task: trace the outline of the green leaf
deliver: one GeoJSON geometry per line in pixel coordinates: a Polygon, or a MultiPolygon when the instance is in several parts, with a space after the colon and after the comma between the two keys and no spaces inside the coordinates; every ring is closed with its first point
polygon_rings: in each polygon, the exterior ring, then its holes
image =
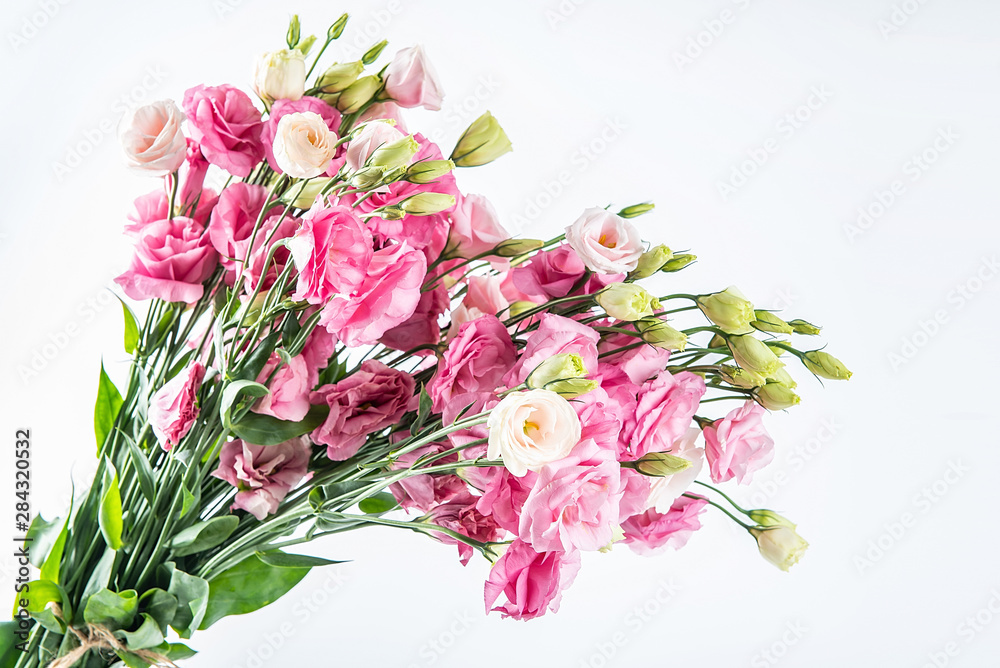
{"type": "Polygon", "coordinates": [[[241,395],[245,394],[254,397],[261,397],[266,396],[269,392],[268,388],[261,384],[251,380],[237,380],[226,386],[223,392],[220,404],[220,416],[224,426],[228,429],[233,429],[231,413],[234,406],[239,402],[241,395]]]}
{"type": "Polygon", "coordinates": [[[175,662],[187,659],[194,656],[198,653],[182,643],[163,643],[155,648],[156,652],[166,657],[170,660],[175,662]]]}
{"type": "Polygon", "coordinates": [[[318,512],[323,509],[327,501],[341,497],[355,491],[368,487],[370,483],[359,481],[343,481],[315,487],[309,492],[308,501],[315,512],[318,512]]]}
{"type": "Polygon", "coordinates": [[[18,626],[18,621],[9,621],[0,623],[0,668],[14,668],[23,652],[16,646],[26,640],[15,634],[19,631],[18,626]]]}
{"type": "Polygon", "coordinates": [[[161,634],[165,635],[168,627],[173,620],[176,613],[178,602],[175,596],[159,588],[153,588],[143,593],[139,600],[139,610],[155,619],[161,634]]]}
{"type": "Polygon", "coordinates": [[[294,313],[291,312],[286,314],[281,327],[281,337],[282,345],[286,348],[290,348],[293,344],[301,329],[301,326],[294,313]]]}
{"type": "Polygon", "coordinates": [[[150,664],[137,655],[129,652],[116,650],[115,653],[128,668],[150,668],[152,664],[150,664]]]}
{"type": "Polygon", "coordinates": [[[138,604],[138,599],[135,590],[128,590],[118,593],[112,591],[108,589],[103,589],[89,598],[84,609],[84,620],[89,624],[105,626],[111,630],[117,630],[130,626],[135,618],[138,604]]]}
{"type": "Polygon", "coordinates": [[[366,514],[381,514],[389,511],[397,507],[397,503],[395,497],[390,493],[382,492],[362,500],[359,504],[359,509],[366,514]]]}
{"type": "Polygon", "coordinates": [[[171,541],[171,550],[174,556],[185,556],[206,550],[221,544],[234,532],[239,523],[239,518],[233,515],[229,515],[200,522],[179,532],[171,541]]]}
{"type": "Polygon", "coordinates": [[[84,588],[84,591],[80,598],[80,605],[84,608],[89,597],[108,587],[110,580],[112,570],[117,556],[117,552],[108,546],[91,573],[84,588]]]}
{"type": "Polygon", "coordinates": [[[127,444],[133,467],[142,493],[151,507],[155,499],[155,486],[153,478],[153,473],[148,459],[133,440],[125,434],[122,434],[127,444]]]}
{"type": "Polygon", "coordinates": [[[416,436],[424,425],[428,416],[430,415],[433,401],[429,394],[426,390],[426,386],[422,386],[419,396],[419,401],[417,417],[412,425],[410,430],[411,436],[416,436]]]}
{"type": "Polygon", "coordinates": [[[124,318],[124,351],[130,354],[134,353],[139,341],[139,329],[136,317],[128,305],[119,297],[122,306],[124,318]]]}
{"type": "Polygon", "coordinates": [[[102,362],[99,380],[98,393],[94,413],[95,434],[99,452],[107,437],[113,428],[115,420],[121,408],[123,401],[120,393],[107,375],[102,362]]]}
{"type": "Polygon", "coordinates": [[[185,517],[190,510],[195,505],[196,497],[187,487],[186,484],[182,486],[182,507],[180,511],[179,518],[185,517]]]}
{"type": "Polygon", "coordinates": [[[56,540],[40,568],[40,579],[50,580],[59,585],[59,577],[63,554],[68,534],[69,518],[72,512],[72,505],[69,511],[56,540]]]}
{"type": "Polygon", "coordinates": [[[245,380],[256,381],[275,348],[280,335],[278,332],[273,332],[264,338],[255,350],[245,357],[244,361],[234,376],[234,380],[245,380]]]}
{"type": "Polygon", "coordinates": [[[30,545],[29,556],[29,562],[39,569],[57,541],[63,524],[59,517],[51,521],[46,521],[40,513],[34,517],[26,535],[30,545]]]}
{"type": "Polygon", "coordinates": [[[243,614],[255,611],[273,602],[285,594],[308,574],[310,567],[288,567],[274,566],[264,562],[259,555],[255,554],[208,581],[210,589],[208,607],[200,628],[204,630],[225,616],[243,614]]]}
{"type": "Polygon", "coordinates": [[[123,631],[120,634],[125,641],[130,650],[139,650],[153,648],[163,643],[164,637],[158,626],[156,619],[149,614],[143,613],[142,615],[143,621],[137,630],[131,632],[123,631]]]}
{"type": "Polygon", "coordinates": [[[309,568],[337,564],[346,562],[340,561],[336,561],[318,557],[306,555],[287,554],[278,550],[271,550],[264,552],[255,552],[256,556],[263,562],[268,565],[280,568],[309,568]]]}
{"type": "Polygon", "coordinates": [[[156,349],[162,344],[173,325],[176,313],[173,304],[167,304],[163,311],[163,313],[154,330],[154,336],[152,344],[147,348],[150,350],[156,349]]]}
{"type": "Polygon", "coordinates": [[[271,416],[254,413],[248,413],[232,426],[233,433],[238,437],[249,443],[263,446],[280,444],[313,431],[324,422],[329,412],[329,408],[324,406],[314,406],[303,420],[299,422],[292,422],[278,419],[271,416]]]}
{"type": "Polygon", "coordinates": [[[118,482],[117,472],[111,462],[107,460],[103,484],[103,490],[99,509],[98,520],[101,533],[109,547],[114,550],[120,549],[122,545],[122,502],[118,482]]]}
{"type": "Polygon", "coordinates": [[[58,584],[47,580],[35,580],[28,583],[26,590],[16,594],[15,603],[15,612],[22,598],[27,601],[26,608],[33,619],[45,628],[56,633],[65,633],[66,629],[65,622],[56,616],[49,604],[55,604],[61,606],[64,619],[70,619],[71,615],[64,591],[58,584]]]}
{"type": "Polygon", "coordinates": [[[192,632],[200,627],[205,616],[209,597],[209,583],[203,579],[176,569],[174,562],[167,562],[164,566],[170,573],[170,582],[167,591],[177,598],[178,603],[175,615],[170,624],[181,638],[190,638],[192,632]]]}

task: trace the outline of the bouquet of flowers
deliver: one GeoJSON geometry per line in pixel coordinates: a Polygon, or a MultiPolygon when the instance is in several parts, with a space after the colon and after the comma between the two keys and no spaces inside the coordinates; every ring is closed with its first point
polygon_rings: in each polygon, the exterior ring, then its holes
{"type": "Polygon", "coordinates": [[[808,547],[789,520],[769,510],[743,510],[708,482],[745,484],[774,457],[761,417],[799,403],[786,362],[799,362],[820,379],[849,379],[846,367],[821,349],[800,350],[793,335],[816,336],[818,327],[756,308],[735,287],[711,294],[655,294],[639,283],[657,275],[667,284],[696,257],[644,242],[633,219],[654,210],[652,204],[587,209],[555,239],[512,239],[486,197],[459,192],[454,170],[487,164],[511,150],[511,143],[490,112],[473,121],[447,157],[432,141],[407,128],[400,108],[440,109],[443,89],[421,46],[403,49],[379,71],[367,71],[387,44],[375,44],[359,61],[317,66],[345,28],[346,14],[329,29],[315,56],[295,16],[287,32],[287,47],[258,58],[252,84],[260,103],[232,85],[196,86],[180,102],[160,101],[138,108],[123,121],[120,136],[129,167],[160,180],[155,190],[137,199],[125,231],[136,244],[130,266],[116,281],[133,305],[123,302],[125,351],[132,356],[124,393],[101,368],[95,410],[98,468],[92,485],[59,520],[35,517],[23,542],[37,577],[23,560],[12,620],[1,627],[0,666],[170,666],[195,653],[181,641],[228,615],[251,613],[284,595],[311,570],[333,562],[294,553],[293,545],[370,526],[398,527],[455,546],[463,565],[478,554],[486,558],[485,608],[521,620],[553,612],[580,567],[580,554],[621,544],[642,555],[685,545],[707,506],[715,506],[745,528],[767,560],[786,571],[808,547]]]}

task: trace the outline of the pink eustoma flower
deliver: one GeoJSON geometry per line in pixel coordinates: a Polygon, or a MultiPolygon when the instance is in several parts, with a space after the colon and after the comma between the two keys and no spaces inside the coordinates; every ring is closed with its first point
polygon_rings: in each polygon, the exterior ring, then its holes
{"type": "Polygon", "coordinates": [[[197,394],[205,375],[206,369],[200,362],[195,361],[183,369],[173,378],[162,386],[151,398],[148,414],[150,425],[155,436],[164,450],[170,450],[189,432],[199,413],[197,394]]]}
{"type": "Polygon", "coordinates": [[[753,401],[747,401],[744,405],[728,413],[726,417],[716,421],[702,430],[706,441],[705,454],[713,481],[717,483],[735,478],[739,484],[750,484],[754,473],[770,463],[774,455],[774,442],[764,427],[761,419],[766,411],[753,401]]]}
{"type": "Polygon", "coordinates": [[[273,514],[290,490],[303,480],[307,480],[312,475],[308,471],[310,448],[307,438],[299,437],[277,445],[261,446],[238,440],[227,442],[220,451],[219,466],[211,475],[229,483],[238,489],[232,508],[246,510],[259,520],[263,520],[268,514],[273,514]]]}
{"type": "Polygon", "coordinates": [[[501,613],[503,617],[512,617],[519,620],[533,619],[543,615],[548,611],[557,612],[563,591],[571,585],[581,566],[579,552],[558,552],[538,553],[528,544],[520,540],[515,540],[492,568],[485,586],[485,600],[487,613],[502,593],[508,601],[491,609],[501,613]]]}
{"type": "Polygon", "coordinates": [[[698,516],[708,503],[705,499],[682,496],[675,500],[668,512],[662,514],[652,509],[631,517],[623,522],[622,527],[625,535],[624,542],[630,549],[639,554],[648,555],[663,552],[667,546],[677,550],[685,545],[693,532],[702,527],[698,516]]]}
{"type": "Polygon", "coordinates": [[[260,112],[246,94],[230,85],[210,87],[200,85],[185,91],[183,108],[189,122],[191,138],[199,143],[205,156],[209,162],[238,177],[246,177],[265,155],[264,147],[261,141],[262,122],[260,112]]]}
{"type": "Polygon", "coordinates": [[[133,258],[127,271],[114,280],[130,298],[138,300],[155,298],[171,302],[195,303],[202,297],[204,290],[202,283],[211,275],[217,264],[217,255],[203,234],[203,226],[191,218],[177,216],[170,220],[165,219],[149,223],[138,234],[133,258]]]}

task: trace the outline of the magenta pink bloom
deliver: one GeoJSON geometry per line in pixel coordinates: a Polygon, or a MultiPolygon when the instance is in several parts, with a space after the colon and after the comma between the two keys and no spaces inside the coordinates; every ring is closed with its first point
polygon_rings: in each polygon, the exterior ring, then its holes
{"type": "Polygon", "coordinates": [[[222,266],[233,273],[238,272],[239,266],[233,259],[244,260],[244,255],[257,220],[267,198],[267,191],[264,187],[238,183],[234,183],[223,190],[212,213],[208,228],[208,236],[212,245],[220,253],[222,266]]]}
{"type": "MultiPolygon", "coordinates": [[[[428,520],[432,523],[450,530],[477,541],[486,543],[499,541],[504,533],[491,517],[484,515],[477,510],[475,497],[467,493],[433,508],[428,514],[428,520]]],[[[461,563],[465,566],[474,554],[474,548],[452,536],[443,533],[439,534],[433,536],[444,543],[457,545],[461,563]]]]}
{"type": "MultiPolygon", "coordinates": [[[[277,247],[269,263],[268,256],[278,242],[291,237],[300,226],[300,219],[275,213],[265,219],[253,241],[253,249],[248,252],[250,240],[238,243],[237,248],[238,255],[247,257],[242,277],[248,294],[254,291],[258,283],[262,281],[261,291],[269,289],[283,270],[290,257],[289,250],[283,246],[277,247]]],[[[234,280],[239,274],[238,267],[226,277],[234,280]]]]}
{"type": "Polygon", "coordinates": [[[205,367],[196,360],[179,372],[176,376],[166,383],[152,396],[149,407],[148,416],[151,428],[162,448],[168,450],[177,445],[182,438],[190,431],[200,411],[197,396],[206,372],[205,367]]]}
{"type": "Polygon", "coordinates": [[[679,549],[685,545],[693,532],[701,528],[699,515],[708,503],[705,499],[680,496],[665,515],[651,509],[627,519],[622,525],[625,536],[624,543],[637,554],[650,555],[664,551],[668,547],[679,549]]]}
{"type": "Polygon", "coordinates": [[[327,445],[327,456],[334,461],[346,460],[355,454],[365,442],[368,435],[382,430],[396,423],[415,401],[415,383],[410,375],[374,360],[368,360],[363,363],[357,371],[334,384],[322,386],[310,394],[310,403],[329,405],[330,412],[324,423],[311,433],[314,443],[327,445]]]}
{"type": "Polygon", "coordinates": [[[183,108],[189,122],[191,138],[200,144],[203,153],[209,162],[238,177],[247,177],[253,168],[264,156],[264,147],[261,141],[262,122],[260,112],[246,94],[230,85],[211,87],[200,85],[185,91],[183,108]]]}
{"type": "Polygon", "coordinates": [[[676,440],[687,431],[706,389],[704,378],[689,372],[683,372],[673,375],[664,370],[660,375],[642,385],[638,395],[638,403],[635,414],[628,417],[624,429],[629,435],[629,459],[637,459],[650,452],[664,452],[670,450],[676,440]]]}
{"type": "Polygon", "coordinates": [[[510,237],[510,233],[502,226],[495,208],[489,200],[482,196],[474,195],[459,196],[450,217],[451,226],[448,246],[452,256],[471,258],[485,254],[510,237]]]}
{"type": "MultiPolygon", "coordinates": [[[[463,479],[453,474],[423,474],[408,476],[391,485],[389,489],[403,509],[426,513],[438,505],[448,502],[460,496],[468,494],[468,485],[463,479]]],[[[419,458],[428,455],[439,454],[452,447],[446,443],[435,443],[398,456],[392,468],[399,470],[410,468],[419,458]]],[[[453,463],[458,460],[457,454],[450,454],[434,461],[441,464],[453,463]]]]}
{"type": "Polygon", "coordinates": [[[338,294],[349,295],[359,288],[364,281],[373,257],[373,238],[367,228],[350,208],[341,206],[310,209],[303,217],[301,226],[288,245],[298,273],[297,287],[292,299],[318,305],[324,304],[338,294]]]}
{"type": "Polygon", "coordinates": [[[521,511],[538,477],[535,472],[529,471],[522,477],[513,476],[507,468],[502,467],[473,467],[467,470],[469,479],[472,484],[483,491],[477,502],[477,508],[482,514],[492,517],[497,524],[506,530],[516,534],[519,526],[521,511]]]}
{"type": "Polygon", "coordinates": [[[501,284],[497,277],[490,275],[471,276],[466,279],[467,290],[462,302],[453,312],[447,338],[452,340],[462,325],[484,315],[494,315],[499,317],[509,306],[509,302],[501,291],[501,284]]]}
{"type": "Polygon", "coordinates": [[[619,521],[621,499],[624,492],[619,465],[613,451],[600,448],[594,441],[582,441],[567,458],[542,466],[538,478],[521,511],[518,536],[538,551],[550,551],[597,550],[608,545],[613,539],[613,529],[619,521]]]}
{"type": "Polygon", "coordinates": [[[257,378],[257,382],[268,385],[270,393],[261,398],[252,408],[253,412],[295,422],[303,420],[310,409],[309,397],[312,386],[310,382],[310,369],[304,354],[292,358],[286,365],[277,353],[273,353],[257,378]],[[275,376],[267,383],[273,372],[275,376]]]}
{"type": "Polygon", "coordinates": [[[521,620],[532,619],[543,615],[549,610],[557,612],[563,591],[571,585],[581,566],[579,552],[558,552],[538,553],[528,544],[520,540],[515,540],[500,559],[495,563],[485,584],[485,600],[487,613],[502,593],[508,602],[491,609],[505,616],[521,620]]]}
{"type": "Polygon", "coordinates": [[[584,263],[572,248],[564,244],[554,249],[537,252],[528,263],[516,267],[512,272],[512,280],[515,286],[525,294],[533,296],[535,301],[541,301],[547,298],[560,298],[568,296],[573,288],[582,278],[586,270],[584,263]]]}
{"type": "MultiPolygon", "coordinates": [[[[671,351],[647,344],[618,353],[601,357],[602,361],[611,364],[620,368],[627,374],[631,381],[640,385],[664,370],[669,360],[671,351]]],[[[602,339],[598,346],[599,353],[607,353],[636,343],[639,339],[626,334],[613,334],[602,339]]]]}
{"type": "Polygon", "coordinates": [[[204,189],[204,182],[210,164],[202,152],[199,144],[193,140],[188,139],[186,149],[185,168],[180,179],[180,186],[177,199],[183,214],[200,220],[200,222],[205,222],[217,197],[213,191],[204,189]],[[190,207],[196,204],[199,211],[203,209],[207,203],[211,204],[206,213],[204,221],[196,214],[190,213],[190,207]]]}
{"type": "MultiPolygon", "coordinates": [[[[441,333],[440,317],[450,305],[450,299],[447,289],[439,283],[435,288],[422,292],[415,311],[406,321],[389,330],[381,337],[380,342],[385,346],[399,350],[409,350],[416,347],[436,344],[440,341],[441,333]]],[[[420,351],[428,355],[432,351],[420,351]]]]}
{"type": "Polygon", "coordinates": [[[374,344],[390,329],[406,321],[415,311],[419,303],[427,266],[425,255],[404,243],[386,247],[374,253],[363,282],[353,294],[336,296],[324,306],[320,324],[336,335],[348,347],[374,344]]]}
{"type": "Polygon", "coordinates": [[[516,355],[515,347],[505,327],[495,316],[486,315],[463,325],[439,361],[436,374],[428,385],[427,390],[433,401],[433,411],[440,412],[459,395],[484,397],[490,397],[501,384],[503,377],[514,362],[516,355]]]}
{"type": "Polygon", "coordinates": [[[321,99],[308,96],[304,96],[297,100],[281,99],[276,100],[270,109],[268,118],[263,124],[261,132],[261,141],[269,166],[279,174],[283,173],[275,160],[273,150],[273,144],[278,124],[282,117],[290,113],[312,112],[318,114],[326,123],[330,130],[337,132],[341,122],[341,116],[340,112],[321,99]]]}
{"type": "Polygon", "coordinates": [[[262,446],[246,443],[238,439],[226,443],[219,454],[219,465],[212,475],[229,483],[238,489],[232,508],[246,510],[259,520],[263,520],[268,514],[273,514],[290,490],[302,481],[310,478],[312,474],[308,472],[308,464],[311,452],[308,440],[301,436],[278,445],[262,446]]]}
{"type": "Polygon", "coordinates": [[[772,461],[774,454],[773,448],[774,442],[763,426],[762,417],[767,411],[753,401],[747,401],[744,405],[732,411],[725,417],[704,428],[703,433],[706,441],[705,454],[713,481],[717,483],[726,481],[735,477],[739,484],[749,484],[752,480],[754,472],[760,470],[772,461]]]}
{"type": "Polygon", "coordinates": [[[136,237],[146,225],[151,223],[167,219],[169,211],[169,201],[167,196],[161,188],[136,198],[133,203],[133,211],[126,217],[130,222],[124,228],[125,235],[136,237]]]}
{"type": "Polygon", "coordinates": [[[203,234],[203,226],[193,219],[179,216],[172,219],[152,222],[143,227],[136,240],[135,252],[127,271],[114,280],[130,298],[138,300],[156,298],[171,302],[195,303],[202,297],[204,290],[202,283],[211,275],[217,264],[217,255],[203,234]]]}
{"type": "Polygon", "coordinates": [[[557,354],[572,353],[579,355],[583,360],[585,367],[592,373],[596,373],[598,357],[597,344],[600,335],[589,327],[569,318],[547,313],[540,316],[538,329],[528,336],[525,347],[517,361],[504,380],[508,387],[514,387],[524,382],[533,370],[545,360],[557,354]]]}

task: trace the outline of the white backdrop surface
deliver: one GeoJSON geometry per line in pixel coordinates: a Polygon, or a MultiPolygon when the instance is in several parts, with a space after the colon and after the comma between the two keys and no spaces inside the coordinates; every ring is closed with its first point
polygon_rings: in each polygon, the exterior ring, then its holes
{"type": "MultiPolygon", "coordinates": [[[[34,511],[63,512],[71,478],[84,485],[93,470],[92,401],[100,358],[121,383],[128,363],[120,349],[121,314],[108,288],[127,262],[130,248],[120,232],[132,199],[153,186],[123,169],[113,131],[124,107],[139,101],[181,96],[188,86],[231,82],[246,89],[255,53],[280,46],[289,14],[300,13],[305,31],[321,33],[344,10],[354,16],[332,59],[353,59],[378,38],[391,40],[383,60],[403,46],[424,42],[447,88],[443,114],[410,113],[408,122],[449,149],[467,124],[488,108],[502,121],[516,150],[489,167],[461,171],[460,188],[489,196],[510,226],[542,239],[559,231],[586,206],[656,201],[657,211],[638,220],[645,237],[698,253],[701,261],[678,278],[686,291],[712,291],[734,282],[759,305],[823,324],[830,349],[856,372],[850,384],[801,382],[802,405],[767,422],[779,445],[775,461],[736,499],[790,513],[813,546],[802,563],[785,575],[760,559],[751,540],[716,512],[683,550],[647,560],[624,550],[588,555],[558,614],[524,624],[482,614],[482,584],[489,566],[480,559],[463,568],[450,547],[398,531],[375,529],[315,544],[315,553],[351,562],[314,572],[287,597],[256,615],[226,619],[194,639],[193,668],[285,666],[461,666],[515,662],[527,666],[962,666],[993,666],[1000,651],[1000,587],[994,470],[1000,463],[996,431],[998,294],[997,157],[1000,146],[1000,4],[984,0],[835,0],[514,1],[502,3],[357,0],[351,3],[178,0],[160,3],[65,0],[7,0],[2,21],[4,82],[0,294],[3,315],[2,438],[11,444],[18,426],[34,430],[34,511]]],[[[4,457],[2,489],[10,488],[12,457],[4,457]]],[[[3,556],[3,582],[11,580],[11,557],[3,556]]]]}

